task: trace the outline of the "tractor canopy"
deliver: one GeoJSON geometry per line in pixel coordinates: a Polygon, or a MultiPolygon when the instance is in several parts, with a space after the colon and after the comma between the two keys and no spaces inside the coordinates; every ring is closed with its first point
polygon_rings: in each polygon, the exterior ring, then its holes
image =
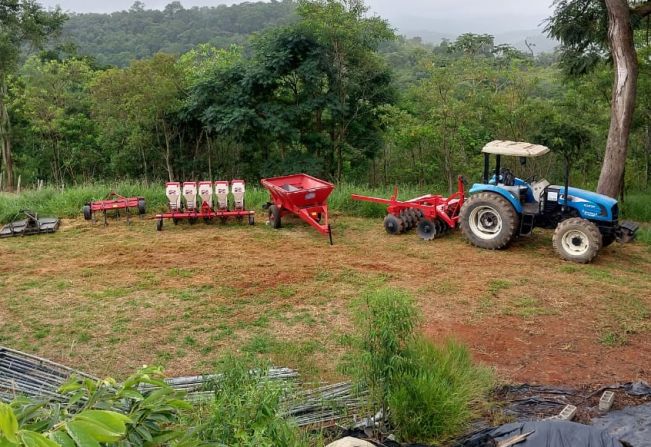
{"type": "Polygon", "coordinates": [[[549,148],[545,146],[523,142],[519,142],[499,140],[494,140],[484,146],[481,153],[509,156],[524,157],[532,158],[544,155],[550,152],[549,148]]]}

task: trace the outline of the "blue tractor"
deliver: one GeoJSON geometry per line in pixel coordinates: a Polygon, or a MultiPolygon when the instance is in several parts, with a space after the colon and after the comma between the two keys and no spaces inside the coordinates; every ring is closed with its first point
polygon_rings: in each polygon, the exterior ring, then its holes
{"type": "Polygon", "coordinates": [[[631,222],[618,223],[618,204],[616,200],[607,196],[569,186],[569,170],[566,165],[564,186],[552,185],[544,179],[536,180],[534,176],[525,180],[518,178],[507,168],[501,166],[502,156],[518,156],[522,165],[526,164],[527,158],[545,155],[550,151],[548,147],[526,143],[507,141],[494,141],[483,147],[484,159],[483,183],[474,184],[470,190],[471,197],[465,201],[460,213],[460,224],[463,235],[475,246],[487,249],[504,249],[514,238],[530,234],[535,227],[555,229],[553,237],[553,248],[565,260],[583,263],[591,262],[602,248],[615,241],[626,242],[633,240],[638,226],[631,222]],[[490,167],[490,154],[495,155],[496,161],[494,171],[490,167]]]}

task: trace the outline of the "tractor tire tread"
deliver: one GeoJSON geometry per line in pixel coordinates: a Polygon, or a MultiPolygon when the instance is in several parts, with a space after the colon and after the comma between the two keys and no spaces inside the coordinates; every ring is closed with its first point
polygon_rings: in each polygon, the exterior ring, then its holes
{"type": "Polygon", "coordinates": [[[603,245],[602,236],[597,226],[588,220],[579,217],[575,217],[564,220],[558,224],[553,234],[552,243],[554,249],[562,259],[569,261],[581,263],[589,263],[596,257],[603,245]],[[584,232],[588,237],[590,242],[589,249],[585,254],[578,256],[573,256],[563,250],[561,241],[564,233],[572,227],[577,228],[584,232]]]}
{"type": "Polygon", "coordinates": [[[481,192],[473,195],[465,201],[461,209],[459,221],[463,236],[473,245],[482,248],[492,250],[498,250],[506,248],[517,235],[519,226],[519,217],[515,210],[509,201],[497,193],[487,192],[481,192]],[[500,214],[502,221],[503,229],[496,238],[487,240],[477,237],[472,231],[470,227],[470,214],[473,208],[483,203],[494,206],[500,214]]]}

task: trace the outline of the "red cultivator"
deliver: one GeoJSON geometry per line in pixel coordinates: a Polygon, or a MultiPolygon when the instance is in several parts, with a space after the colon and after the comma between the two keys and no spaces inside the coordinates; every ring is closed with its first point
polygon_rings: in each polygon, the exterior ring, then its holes
{"type": "Polygon", "coordinates": [[[331,229],[329,222],[327,200],[335,186],[330,183],[305,174],[295,174],[293,175],[264,179],[260,183],[270,192],[272,202],[267,203],[269,221],[274,228],[281,228],[281,217],[288,214],[294,214],[324,235],[328,235],[331,244],[333,243],[331,229]]]}
{"type": "Polygon", "coordinates": [[[124,210],[127,219],[127,223],[130,223],[131,208],[137,209],[139,215],[144,215],[146,211],[145,200],[143,197],[125,197],[112,191],[108,194],[104,200],[92,201],[82,207],[83,215],[86,220],[92,220],[95,224],[95,213],[102,212],[104,219],[104,225],[107,225],[107,212],[114,211],[119,218],[120,210],[124,210]]]}
{"type": "Polygon", "coordinates": [[[156,215],[158,232],[162,230],[164,219],[170,219],[176,224],[181,220],[188,220],[192,225],[202,218],[207,224],[217,218],[223,223],[229,218],[235,218],[241,222],[246,216],[250,225],[254,225],[254,219],[255,211],[245,210],[245,185],[243,180],[231,180],[232,205],[229,210],[229,181],[214,181],[214,195],[216,199],[213,207],[213,182],[209,181],[198,182],[198,188],[196,182],[186,182],[182,184],[178,182],[167,182],[166,187],[166,194],[168,198],[169,212],[156,215]],[[196,200],[198,195],[200,201],[196,200]]]}
{"type": "Polygon", "coordinates": [[[398,188],[396,187],[390,199],[378,198],[353,194],[351,198],[355,200],[386,204],[388,213],[384,220],[384,226],[388,234],[399,234],[407,231],[414,227],[418,228],[417,233],[423,240],[431,240],[457,227],[459,216],[459,212],[464,201],[464,187],[462,177],[458,176],[458,191],[446,198],[440,195],[426,195],[405,201],[398,201],[398,188]]]}

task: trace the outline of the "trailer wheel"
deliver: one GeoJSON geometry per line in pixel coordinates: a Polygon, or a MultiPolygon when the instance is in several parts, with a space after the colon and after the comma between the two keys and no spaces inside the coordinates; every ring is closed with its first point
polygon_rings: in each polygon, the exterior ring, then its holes
{"type": "Polygon", "coordinates": [[[495,193],[479,193],[470,197],[464,204],[460,213],[461,230],[463,234],[470,243],[478,247],[488,249],[501,249],[506,247],[511,241],[515,235],[519,226],[519,217],[512,205],[503,197],[495,193]]]}
{"type": "Polygon", "coordinates": [[[85,220],[91,220],[92,218],[92,214],[90,205],[84,205],[82,208],[83,215],[85,220]]]}
{"type": "Polygon", "coordinates": [[[281,228],[281,216],[279,207],[275,205],[270,205],[268,209],[268,211],[269,221],[274,229],[278,229],[281,228]]]}
{"type": "Polygon", "coordinates": [[[145,199],[139,199],[137,203],[137,206],[138,212],[141,216],[142,215],[146,214],[146,204],[145,199]]]}
{"type": "Polygon", "coordinates": [[[174,225],[178,225],[179,221],[179,220],[180,219],[176,218],[171,219],[173,220],[174,225]]]}
{"type": "Polygon", "coordinates": [[[250,225],[254,225],[255,223],[255,219],[254,215],[251,215],[251,213],[248,217],[248,224],[250,225]]]}
{"type": "Polygon", "coordinates": [[[602,236],[595,224],[585,219],[579,218],[570,218],[559,223],[553,235],[553,247],[563,260],[581,263],[587,263],[591,261],[595,258],[602,246],[602,236]]]}
{"type": "Polygon", "coordinates": [[[384,220],[384,227],[387,233],[390,234],[395,235],[399,234],[403,232],[405,227],[402,219],[392,214],[388,214],[384,220]]]}
{"type": "Polygon", "coordinates": [[[427,219],[423,219],[418,223],[417,230],[417,235],[422,239],[427,241],[432,240],[436,238],[438,232],[435,223],[427,219]]]}
{"type": "Polygon", "coordinates": [[[158,219],[156,225],[157,232],[158,231],[162,231],[163,227],[163,219],[158,219]]]}

